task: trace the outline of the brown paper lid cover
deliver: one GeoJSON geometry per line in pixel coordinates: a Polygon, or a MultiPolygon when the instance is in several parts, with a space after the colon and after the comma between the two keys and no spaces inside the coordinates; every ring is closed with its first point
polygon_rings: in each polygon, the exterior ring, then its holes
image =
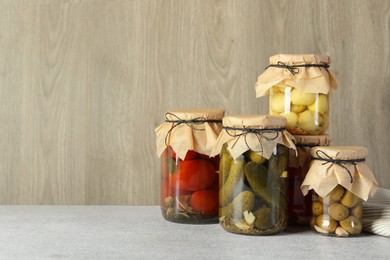
{"type": "Polygon", "coordinates": [[[295,144],[298,145],[318,146],[327,146],[330,144],[331,140],[330,136],[328,135],[293,135],[293,136],[295,140],[295,144]]]}
{"type": "Polygon", "coordinates": [[[313,189],[316,193],[322,197],[326,196],[339,184],[357,196],[364,200],[367,200],[369,195],[373,196],[378,186],[377,180],[367,165],[365,161],[358,161],[365,159],[369,151],[365,147],[357,146],[319,146],[311,149],[310,153],[313,159],[311,166],[301,187],[302,192],[306,195],[310,189],[313,189]],[[339,160],[339,162],[330,162],[326,160],[339,160]],[[318,161],[316,158],[322,159],[318,161]],[[347,162],[344,160],[350,160],[347,162]]]}
{"type": "Polygon", "coordinates": [[[214,156],[220,153],[223,145],[227,142],[227,148],[234,159],[249,150],[254,151],[268,159],[270,158],[275,147],[279,144],[285,145],[287,147],[295,150],[295,146],[292,139],[293,139],[292,135],[287,132],[284,127],[288,121],[282,116],[266,115],[230,115],[223,118],[223,125],[225,129],[222,130],[219,136],[211,155],[214,156]],[[239,130],[244,128],[255,129],[269,129],[272,131],[267,131],[254,133],[250,133],[244,130],[239,130]],[[230,129],[228,128],[236,128],[236,130],[230,129]]]}
{"type": "Polygon", "coordinates": [[[210,155],[218,136],[222,129],[222,124],[221,122],[224,115],[224,109],[177,109],[166,112],[165,115],[166,122],[163,123],[155,129],[156,135],[156,139],[157,155],[160,156],[169,144],[179,157],[179,158],[184,159],[189,149],[202,154],[210,155]],[[185,120],[199,120],[197,123],[185,121],[185,120]],[[218,121],[220,122],[211,122],[207,120],[218,121]]]}
{"type": "MultiPolygon", "coordinates": [[[[259,76],[255,87],[256,91],[256,97],[264,96],[269,94],[269,89],[274,85],[294,87],[306,92],[315,93],[321,93],[326,94],[330,93],[337,88],[338,84],[335,76],[330,68],[318,67],[295,67],[297,72],[298,73],[293,73],[286,68],[273,67],[269,67],[259,76]]],[[[313,54],[280,54],[270,57],[270,64],[273,65],[280,63],[290,66],[308,64],[330,64],[330,57],[325,55],[313,54]]]]}
{"type": "Polygon", "coordinates": [[[307,168],[311,160],[310,151],[311,147],[318,146],[330,146],[331,139],[329,135],[293,135],[295,144],[297,148],[297,152],[298,156],[295,156],[291,151],[290,154],[289,163],[289,167],[296,168],[307,168]]]}

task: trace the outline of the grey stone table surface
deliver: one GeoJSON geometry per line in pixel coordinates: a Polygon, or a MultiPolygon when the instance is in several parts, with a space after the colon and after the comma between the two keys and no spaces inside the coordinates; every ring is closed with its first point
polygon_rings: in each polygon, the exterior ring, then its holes
{"type": "Polygon", "coordinates": [[[232,234],[225,231],[217,224],[205,225],[189,225],[170,223],[162,218],[159,207],[154,206],[0,206],[0,259],[155,259],[296,259],[390,259],[390,239],[375,235],[363,234],[359,237],[339,238],[322,236],[303,228],[289,228],[283,233],[271,236],[257,237],[232,234]]]}

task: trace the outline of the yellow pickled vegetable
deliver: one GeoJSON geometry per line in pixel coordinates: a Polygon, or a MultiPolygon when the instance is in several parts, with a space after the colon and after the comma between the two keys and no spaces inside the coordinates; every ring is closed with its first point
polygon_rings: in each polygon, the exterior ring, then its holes
{"type": "Polygon", "coordinates": [[[316,99],[316,95],[317,94],[313,93],[304,92],[296,88],[294,88],[291,92],[291,100],[292,104],[299,105],[308,105],[312,104],[315,100],[316,99]]]}
{"type": "Polygon", "coordinates": [[[316,112],[318,112],[322,114],[328,112],[329,108],[327,95],[321,94],[318,95],[318,96],[312,104],[308,105],[308,109],[311,111],[316,112]]]}
{"type": "Polygon", "coordinates": [[[287,120],[286,128],[291,129],[295,128],[297,124],[298,120],[298,115],[296,113],[292,112],[287,112],[289,113],[282,113],[281,115],[285,117],[287,120]]]}
{"type": "Polygon", "coordinates": [[[285,101],[284,97],[285,97],[283,93],[273,93],[275,94],[271,95],[270,106],[273,111],[279,113],[284,112],[285,108],[285,101]]]}

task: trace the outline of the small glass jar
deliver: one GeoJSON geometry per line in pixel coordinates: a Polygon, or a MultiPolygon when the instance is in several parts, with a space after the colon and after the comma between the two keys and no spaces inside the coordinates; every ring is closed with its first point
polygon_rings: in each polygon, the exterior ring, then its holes
{"type": "Polygon", "coordinates": [[[313,230],[321,234],[339,236],[350,236],[359,235],[362,230],[362,220],[363,200],[344,188],[340,185],[337,185],[327,196],[323,197],[319,196],[317,193],[313,192],[313,198],[311,226],[313,230]]]}
{"type": "Polygon", "coordinates": [[[289,225],[309,225],[312,214],[312,205],[311,190],[308,196],[303,195],[300,187],[309,169],[311,161],[310,148],[316,146],[329,146],[331,140],[328,135],[294,135],[295,143],[297,150],[297,156],[292,150],[290,151],[289,166],[288,170],[289,176],[288,180],[289,186],[289,201],[288,205],[289,219],[289,225]]]}
{"type": "Polygon", "coordinates": [[[165,113],[166,121],[156,129],[157,141],[157,152],[161,157],[161,198],[160,202],[162,214],[165,219],[169,221],[178,223],[195,224],[218,223],[219,176],[217,172],[219,167],[219,156],[209,157],[216,139],[222,129],[222,118],[225,111],[218,109],[182,109],[172,111],[165,113]]]}
{"type": "Polygon", "coordinates": [[[374,195],[378,184],[372,172],[366,164],[365,159],[369,151],[364,147],[357,146],[353,147],[343,146],[317,146],[310,149],[310,153],[312,160],[310,168],[301,186],[302,194],[307,195],[309,190],[313,190],[312,200],[312,217],[310,223],[312,229],[319,234],[325,235],[342,237],[355,236],[360,234],[362,230],[362,206],[363,200],[367,200],[369,195],[374,195]]]}
{"type": "Polygon", "coordinates": [[[286,121],[282,116],[269,116],[247,115],[245,116],[228,116],[223,119],[224,129],[218,139],[223,145],[220,154],[220,164],[219,168],[220,180],[220,186],[219,211],[220,223],[225,230],[233,233],[251,235],[269,235],[281,232],[287,227],[287,187],[289,148],[285,146],[291,143],[283,143],[291,136],[283,129],[286,121]]]}
{"type": "Polygon", "coordinates": [[[329,123],[329,95],[333,90],[337,88],[337,82],[334,75],[329,69],[330,57],[325,55],[307,54],[298,55],[282,54],[270,56],[270,64],[262,75],[260,75],[256,84],[256,96],[261,97],[269,94],[269,113],[272,115],[279,115],[284,116],[287,120],[286,128],[291,134],[308,135],[319,135],[324,133],[328,127],[329,123]]]}

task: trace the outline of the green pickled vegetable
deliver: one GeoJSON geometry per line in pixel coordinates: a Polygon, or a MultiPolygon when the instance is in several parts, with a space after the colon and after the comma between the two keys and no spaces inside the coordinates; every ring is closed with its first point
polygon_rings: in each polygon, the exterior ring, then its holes
{"type": "Polygon", "coordinates": [[[267,203],[270,204],[274,204],[274,199],[272,195],[272,192],[267,188],[268,180],[268,172],[267,168],[260,164],[258,164],[253,162],[249,162],[245,165],[244,169],[245,175],[247,179],[249,184],[255,193],[257,195],[261,198],[267,203]]]}
{"type": "Polygon", "coordinates": [[[230,167],[230,171],[226,180],[221,186],[220,191],[220,202],[221,206],[224,206],[231,202],[234,196],[234,192],[235,190],[241,192],[243,189],[243,171],[244,166],[245,162],[243,154],[237,158],[238,159],[232,160],[230,167]],[[238,187],[241,183],[242,187],[238,187]]]}
{"type": "Polygon", "coordinates": [[[265,162],[266,160],[266,158],[261,155],[260,155],[255,152],[251,150],[250,150],[246,152],[246,154],[250,159],[252,161],[258,164],[261,164],[265,162]]]}
{"type": "Polygon", "coordinates": [[[223,147],[221,152],[219,166],[221,179],[220,177],[220,186],[225,183],[229,175],[231,164],[233,160],[228,151],[227,150],[227,146],[226,143],[223,147]]]}
{"type": "Polygon", "coordinates": [[[253,193],[249,191],[244,191],[240,193],[233,199],[233,201],[232,202],[225,206],[220,208],[219,215],[220,217],[235,218],[241,218],[243,213],[246,211],[250,211],[253,210],[255,197],[253,193]]]}
{"type": "Polygon", "coordinates": [[[267,207],[262,207],[254,212],[254,216],[256,217],[254,224],[256,228],[262,230],[266,230],[272,228],[274,223],[273,222],[273,218],[274,220],[272,209],[267,207]]]}

